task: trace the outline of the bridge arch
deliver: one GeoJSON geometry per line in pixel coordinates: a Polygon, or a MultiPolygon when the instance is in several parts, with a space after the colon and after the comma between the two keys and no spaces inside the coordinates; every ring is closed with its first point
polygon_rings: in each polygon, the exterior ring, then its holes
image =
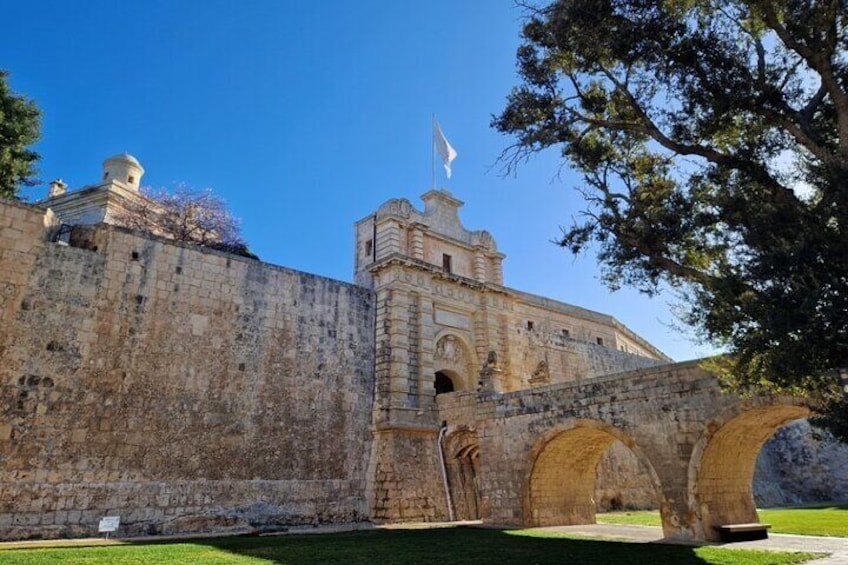
{"type": "Polygon", "coordinates": [[[698,519],[695,525],[696,535],[699,539],[718,540],[718,533],[715,527],[723,524],[746,523],[755,523],[759,521],[753,496],[752,484],[758,455],[765,442],[781,427],[793,421],[808,417],[811,411],[796,399],[785,397],[770,398],[767,404],[757,404],[752,399],[741,402],[707,424],[705,432],[695,445],[690,460],[688,472],[690,509],[698,519]]]}
{"type": "Polygon", "coordinates": [[[597,420],[576,420],[569,425],[555,428],[542,436],[536,443],[531,452],[532,465],[525,490],[525,524],[532,526],[570,525],[595,523],[596,511],[594,496],[597,468],[603,454],[617,439],[629,448],[649,472],[651,483],[659,498],[661,491],[659,478],[650,460],[633,439],[619,429],[597,420]]]}

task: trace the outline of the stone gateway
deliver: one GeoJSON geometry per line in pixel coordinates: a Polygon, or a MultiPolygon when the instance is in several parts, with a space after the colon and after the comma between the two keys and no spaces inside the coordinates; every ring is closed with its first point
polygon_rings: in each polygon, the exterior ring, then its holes
{"type": "Polygon", "coordinates": [[[668,538],[717,539],[719,524],[757,521],[751,484],[758,451],[776,429],[809,413],[798,399],[779,397],[741,399],[721,392],[714,379],[693,362],[677,364],[612,317],[503,286],[503,259],[490,233],[464,229],[457,214],[463,203],[444,190],[426,192],[422,211],[405,199],[390,200],[356,224],[354,285],[129,230],[110,224],[127,199],[142,198],[137,188],[143,170],[135,157],[123,155],[106,160],[102,182],[73,192],[54,182],[48,199],[35,206],[0,202],[0,537],[7,539],[94,534],[103,516],[119,516],[122,534],[221,531],[326,523],[479,519],[496,526],[574,524],[594,521],[596,469],[609,446],[618,441],[643,465],[668,538]]]}

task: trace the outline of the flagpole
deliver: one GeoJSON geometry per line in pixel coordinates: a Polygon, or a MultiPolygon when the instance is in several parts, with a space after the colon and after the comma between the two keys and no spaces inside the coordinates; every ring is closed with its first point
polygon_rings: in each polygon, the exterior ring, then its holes
{"type": "Polygon", "coordinates": [[[432,189],[435,190],[436,188],[435,173],[435,142],[434,137],[435,119],[435,115],[433,112],[431,115],[431,173],[432,189]]]}

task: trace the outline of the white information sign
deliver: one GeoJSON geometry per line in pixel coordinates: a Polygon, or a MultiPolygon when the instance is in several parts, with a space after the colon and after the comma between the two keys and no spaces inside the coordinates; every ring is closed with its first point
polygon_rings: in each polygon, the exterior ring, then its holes
{"type": "Polygon", "coordinates": [[[107,516],[100,519],[98,531],[102,533],[105,532],[107,533],[116,531],[119,527],[120,523],[120,516],[107,516]]]}

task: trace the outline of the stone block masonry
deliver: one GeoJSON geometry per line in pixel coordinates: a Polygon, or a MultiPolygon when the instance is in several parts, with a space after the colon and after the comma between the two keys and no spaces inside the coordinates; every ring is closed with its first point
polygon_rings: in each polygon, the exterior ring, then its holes
{"type": "Polygon", "coordinates": [[[75,228],[70,246],[50,242],[52,220],[42,209],[0,201],[0,525],[0,538],[92,534],[103,515],[120,515],[125,533],[196,531],[247,526],[261,527],[368,520],[370,501],[366,499],[374,380],[374,293],[365,288],[204,249],[147,237],[114,227],[75,228]]]}
{"type": "Polygon", "coordinates": [[[714,539],[717,525],[757,520],[751,483],[758,451],[776,428],[810,413],[805,400],[783,397],[740,398],[726,393],[695,362],[675,364],[612,317],[502,286],[501,255],[488,232],[464,230],[455,211],[461,203],[444,192],[430,191],[424,213],[414,211],[407,200],[392,200],[357,225],[356,277],[366,288],[103,225],[57,229],[53,213],[27,205],[0,202],[0,539],[93,534],[102,515],[120,515],[123,534],[196,532],[340,522],[481,519],[490,525],[548,525],[594,522],[598,497],[626,504],[614,491],[597,496],[598,464],[611,444],[628,453],[643,477],[643,500],[659,506],[667,538],[714,539]]]}

